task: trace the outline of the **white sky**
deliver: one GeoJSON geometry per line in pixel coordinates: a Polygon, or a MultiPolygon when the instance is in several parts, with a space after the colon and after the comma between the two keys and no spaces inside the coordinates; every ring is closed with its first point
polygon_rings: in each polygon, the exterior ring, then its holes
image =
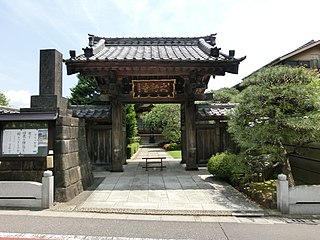
{"type": "MultiPolygon", "coordinates": [[[[10,105],[16,107],[29,107],[30,95],[38,95],[39,69],[39,49],[56,49],[62,53],[65,59],[69,58],[69,49],[75,49],[78,55],[88,43],[88,33],[104,37],[197,37],[217,33],[216,41],[222,52],[228,53],[231,49],[236,51],[236,57],[248,56],[241,64],[238,75],[228,74],[223,77],[218,77],[209,82],[209,89],[217,89],[221,87],[230,87],[241,81],[242,78],[278,57],[290,52],[312,39],[320,40],[319,16],[320,0],[298,0],[67,0],[0,0],[0,24],[2,33],[0,39],[0,92],[4,93],[10,100],[10,105]]],[[[63,96],[70,96],[69,89],[77,83],[77,77],[64,74],[63,85],[63,96]]]]}

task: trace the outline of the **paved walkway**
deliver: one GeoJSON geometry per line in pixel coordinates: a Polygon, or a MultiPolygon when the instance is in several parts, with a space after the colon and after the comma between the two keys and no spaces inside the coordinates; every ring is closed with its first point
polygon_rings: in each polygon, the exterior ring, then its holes
{"type": "Polygon", "coordinates": [[[124,167],[124,172],[119,173],[113,172],[95,172],[95,177],[103,177],[104,179],[85,201],[77,206],[76,211],[93,212],[124,213],[155,214],[203,215],[221,215],[244,214],[260,214],[264,211],[228,184],[214,178],[207,172],[206,168],[200,168],[199,171],[184,171],[185,164],[180,164],[180,160],[173,160],[164,150],[157,148],[141,148],[138,152],[124,167]],[[147,171],[143,167],[145,164],[141,157],[147,157],[162,156],[167,157],[163,164],[167,167],[162,171],[158,168],[152,168],[147,171]]]}

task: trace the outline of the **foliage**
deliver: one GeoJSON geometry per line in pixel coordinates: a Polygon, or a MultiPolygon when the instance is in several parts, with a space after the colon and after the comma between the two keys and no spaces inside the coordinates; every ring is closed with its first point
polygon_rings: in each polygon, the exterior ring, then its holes
{"type": "Polygon", "coordinates": [[[180,129],[181,127],[180,104],[156,104],[154,108],[149,112],[141,116],[141,118],[145,127],[150,130],[162,130],[165,140],[169,142],[174,142],[179,144],[181,141],[181,133],[180,129]]]}
{"type": "Polygon", "coordinates": [[[70,103],[76,105],[89,105],[93,103],[93,98],[95,94],[99,93],[98,88],[96,81],[93,77],[89,77],[78,74],[77,76],[78,78],[78,82],[76,86],[70,89],[71,93],[71,97],[69,99],[70,103]]]}
{"type": "MultiPolygon", "coordinates": [[[[85,76],[79,74],[78,77],[78,83],[75,87],[70,89],[71,91],[71,96],[69,99],[71,103],[71,104],[82,105],[89,105],[94,103],[94,95],[99,94],[98,86],[96,81],[94,78],[85,76]]],[[[137,133],[137,128],[136,115],[134,107],[134,104],[127,104],[125,105],[126,117],[126,126],[127,142],[129,143],[137,141],[137,139],[133,139],[136,137],[137,133]]]]}
{"type": "Polygon", "coordinates": [[[182,158],[181,151],[182,150],[175,150],[171,151],[167,151],[167,153],[175,159],[181,159],[182,158]]]}
{"type": "Polygon", "coordinates": [[[237,97],[239,93],[239,92],[237,89],[233,88],[222,88],[218,90],[214,90],[212,91],[213,97],[213,102],[225,103],[232,102],[237,102],[237,97]]]}
{"type": "Polygon", "coordinates": [[[128,144],[127,147],[127,158],[129,158],[135,154],[138,150],[140,146],[141,145],[137,142],[133,142],[135,143],[128,144]]]}
{"type": "Polygon", "coordinates": [[[125,105],[126,115],[126,133],[127,141],[128,143],[133,142],[133,138],[135,138],[137,134],[137,125],[136,114],[134,106],[134,104],[127,104],[125,105]]]}
{"type": "Polygon", "coordinates": [[[129,142],[130,143],[140,143],[141,141],[141,137],[139,136],[134,136],[136,137],[132,137],[129,142]]]}
{"type": "Polygon", "coordinates": [[[9,105],[9,101],[3,93],[0,93],[0,106],[8,106],[9,105]]]}
{"type": "Polygon", "coordinates": [[[308,70],[302,67],[296,68],[284,66],[276,66],[274,67],[265,68],[254,74],[243,82],[244,89],[239,96],[239,103],[230,115],[229,126],[229,131],[242,149],[248,152],[256,152],[260,154],[272,154],[274,158],[282,161],[286,167],[286,174],[292,175],[286,150],[284,144],[303,144],[319,140],[320,122],[319,120],[320,116],[319,108],[320,104],[320,80],[315,71],[308,70]]]}
{"type": "Polygon", "coordinates": [[[241,179],[245,180],[249,176],[251,172],[248,166],[246,165],[242,155],[238,155],[228,152],[230,151],[226,151],[224,152],[215,154],[209,159],[207,167],[209,172],[214,175],[228,181],[240,180],[241,179]]]}
{"type": "Polygon", "coordinates": [[[166,149],[168,151],[180,150],[181,149],[180,145],[179,145],[176,143],[171,143],[171,145],[170,143],[166,149]]]}

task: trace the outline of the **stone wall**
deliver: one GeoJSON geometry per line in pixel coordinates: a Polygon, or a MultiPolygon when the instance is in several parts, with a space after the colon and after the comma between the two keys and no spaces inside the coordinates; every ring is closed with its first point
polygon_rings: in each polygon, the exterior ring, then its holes
{"type": "MultiPolygon", "coordinates": [[[[62,54],[54,49],[40,50],[39,95],[31,96],[31,104],[30,108],[19,109],[22,112],[46,112],[57,113],[58,117],[53,124],[53,138],[48,140],[53,142],[54,160],[54,166],[53,170],[55,178],[55,201],[69,201],[93,183],[93,178],[90,161],[87,150],[85,124],[84,120],[72,117],[72,111],[68,109],[68,100],[62,96],[62,54]]],[[[24,180],[41,182],[42,175],[46,168],[46,157],[36,160],[24,160],[18,158],[6,161],[1,161],[0,166],[0,180],[24,180]]]]}
{"type": "Polygon", "coordinates": [[[42,177],[43,173],[46,169],[46,165],[44,160],[25,160],[17,158],[13,158],[9,160],[1,160],[0,165],[0,181],[34,181],[41,182],[42,177]]]}
{"type": "Polygon", "coordinates": [[[69,116],[60,116],[56,122],[56,135],[54,145],[55,155],[55,187],[56,185],[55,193],[56,201],[68,201],[76,196],[93,183],[93,178],[90,161],[88,154],[86,142],[85,122],[83,120],[69,116]]]}

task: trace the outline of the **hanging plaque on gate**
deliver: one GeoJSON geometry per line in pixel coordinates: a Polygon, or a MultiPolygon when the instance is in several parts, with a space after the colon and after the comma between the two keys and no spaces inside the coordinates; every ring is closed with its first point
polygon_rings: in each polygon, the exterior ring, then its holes
{"type": "Polygon", "coordinates": [[[175,86],[176,80],[174,79],[158,79],[156,80],[132,80],[132,86],[133,98],[174,98],[175,96],[175,86]]]}

